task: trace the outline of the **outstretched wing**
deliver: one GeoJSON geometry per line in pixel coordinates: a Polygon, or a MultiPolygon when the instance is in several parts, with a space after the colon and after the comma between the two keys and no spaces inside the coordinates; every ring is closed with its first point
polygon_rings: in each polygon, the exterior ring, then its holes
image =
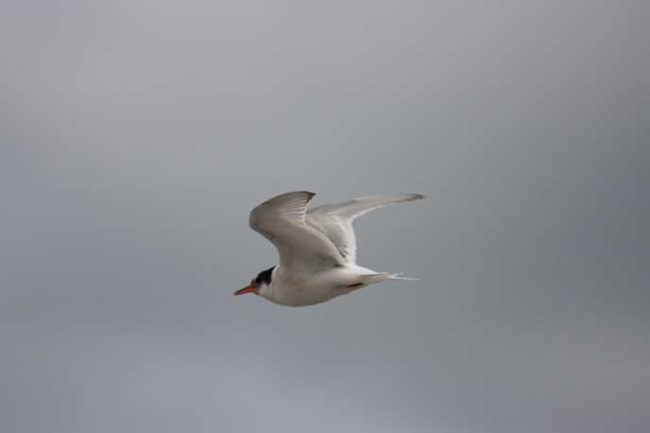
{"type": "Polygon", "coordinates": [[[295,273],[305,272],[309,273],[334,266],[342,265],[344,260],[332,241],[323,233],[306,224],[306,206],[315,194],[307,191],[298,191],[283,194],[276,196],[254,208],[250,213],[249,224],[251,228],[261,234],[274,244],[279,253],[281,267],[288,269],[295,273]]]}
{"type": "Polygon", "coordinates": [[[396,194],[394,195],[382,195],[356,198],[346,202],[335,204],[329,204],[316,207],[307,211],[306,220],[307,224],[326,235],[334,244],[347,263],[356,264],[356,238],[352,223],[358,217],[368,212],[378,208],[393,204],[423,199],[424,195],[416,194],[396,194]]]}

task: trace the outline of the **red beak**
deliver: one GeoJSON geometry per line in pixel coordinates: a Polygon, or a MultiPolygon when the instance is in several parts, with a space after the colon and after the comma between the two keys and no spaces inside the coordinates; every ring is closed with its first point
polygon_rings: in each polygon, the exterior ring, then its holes
{"type": "Polygon", "coordinates": [[[248,286],[234,292],[234,295],[240,295],[250,293],[254,293],[256,289],[256,287],[251,285],[248,286]]]}

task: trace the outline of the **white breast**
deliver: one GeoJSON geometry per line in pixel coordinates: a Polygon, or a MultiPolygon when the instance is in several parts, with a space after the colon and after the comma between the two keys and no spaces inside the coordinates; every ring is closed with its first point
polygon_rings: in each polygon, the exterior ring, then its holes
{"type": "Polygon", "coordinates": [[[292,306],[303,306],[321,303],[359,288],[363,286],[362,276],[375,273],[371,270],[355,265],[347,266],[348,265],[334,268],[313,274],[283,273],[281,269],[273,274],[270,293],[262,295],[272,302],[283,305],[292,306]]]}

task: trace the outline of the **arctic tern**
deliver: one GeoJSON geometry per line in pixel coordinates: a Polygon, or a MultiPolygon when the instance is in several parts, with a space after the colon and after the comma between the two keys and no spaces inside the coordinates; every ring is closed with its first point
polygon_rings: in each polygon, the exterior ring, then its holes
{"type": "Polygon", "coordinates": [[[381,195],[356,198],[342,203],[321,205],[307,210],[308,203],[316,194],[308,191],[296,191],[278,195],[260,204],[250,212],[249,223],[250,227],[268,239],[277,248],[279,255],[279,264],[261,272],[245,287],[233,293],[237,295],[253,293],[277,304],[288,306],[305,306],[325,302],[368,285],[390,280],[413,280],[396,273],[376,272],[356,264],[356,239],[352,223],[358,217],[372,210],[388,205],[424,199],[424,195],[414,194],[381,195]]]}

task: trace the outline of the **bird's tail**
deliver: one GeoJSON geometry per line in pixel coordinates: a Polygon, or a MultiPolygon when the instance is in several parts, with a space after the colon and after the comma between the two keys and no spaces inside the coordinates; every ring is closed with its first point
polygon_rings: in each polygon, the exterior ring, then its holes
{"type": "Polygon", "coordinates": [[[362,275],[361,279],[364,285],[368,285],[390,280],[405,280],[414,281],[418,280],[417,278],[403,277],[401,273],[391,273],[381,272],[378,273],[362,275]]]}
{"type": "Polygon", "coordinates": [[[402,277],[403,273],[391,273],[393,274],[389,274],[389,279],[394,280],[414,281],[418,281],[418,278],[412,277],[407,277],[403,276],[402,277]]]}

